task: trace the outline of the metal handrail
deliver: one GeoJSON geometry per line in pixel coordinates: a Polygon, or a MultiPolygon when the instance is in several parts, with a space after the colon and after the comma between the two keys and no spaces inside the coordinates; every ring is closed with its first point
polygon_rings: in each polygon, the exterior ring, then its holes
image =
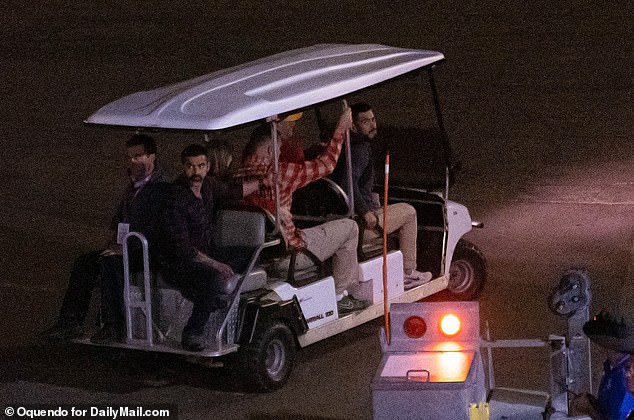
{"type": "Polygon", "coordinates": [[[148,242],[143,233],[134,232],[130,232],[124,236],[123,244],[124,288],[124,298],[127,338],[127,343],[133,342],[132,333],[132,317],[131,310],[132,304],[130,294],[130,266],[128,248],[128,240],[133,237],[137,238],[141,241],[143,258],[144,290],[144,300],[138,303],[145,304],[140,308],[144,310],[146,321],[146,341],[149,346],[153,346],[152,321],[152,314],[151,291],[148,242]]]}
{"type": "MultiPolygon", "coordinates": [[[[277,243],[269,242],[265,242],[255,249],[243,274],[236,285],[235,289],[232,292],[232,298],[224,319],[220,327],[216,333],[216,342],[218,346],[218,350],[221,351],[224,349],[224,344],[222,338],[227,329],[229,321],[233,311],[236,310],[240,299],[240,290],[244,281],[248,275],[252,272],[262,250],[267,247],[275,245],[277,243]]],[[[227,337],[227,344],[229,344],[229,337],[227,337]]]]}

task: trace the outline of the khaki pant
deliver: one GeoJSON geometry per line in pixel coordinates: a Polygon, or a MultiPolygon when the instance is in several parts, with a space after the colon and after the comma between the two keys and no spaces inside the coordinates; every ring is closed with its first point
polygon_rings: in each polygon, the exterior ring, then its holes
{"type": "MultiPolygon", "coordinates": [[[[406,273],[416,268],[417,238],[417,220],[416,211],[413,206],[406,203],[396,203],[388,206],[387,213],[387,233],[390,234],[398,230],[400,248],[403,255],[403,266],[406,273]]],[[[378,230],[370,229],[364,230],[364,241],[366,242],[378,238],[382,236],[378,230]]],[[[383,207],[376,212],[379,220],[379,225],[383,230],[383,207]]]]}
{"type": "MultiPolygon", "coordinates": [[[[337,219],[323,224],[302,230],[306,248],[322,262],[331,257],[332,259],[336,293],[340,295],[359,281],[359,267],[357,257],[357,248],[359,232],[356,222],[350,219],[337,219]]],[[[312,265],[312,261],[304,254],[298,254],[295,265],[296,269],[302,269],[312,265]]],[[[289,257],[276,264],[275,270],[282,272],[288,270],[289,257]]]]}

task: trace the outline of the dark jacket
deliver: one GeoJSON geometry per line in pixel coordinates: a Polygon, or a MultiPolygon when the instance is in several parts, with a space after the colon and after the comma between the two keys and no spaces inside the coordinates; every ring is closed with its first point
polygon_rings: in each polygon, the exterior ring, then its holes
{"type": "MultiPolygon", "coordinates": [[[[355,212],[360,215],[363,215],[369,211],[374,210],[372,194],[374,181],[374,175],[371,144],[364,136],[351,132],[350,138],[353,188],[355,212]]],[[[346,159],[343,152],[331,177],[347,194],[348,190],[348,179],[346,171],[346,159]]]]}
{"type": "Polygon", "coordinates": [[[221,203],[234,202],[242,197],[242,185],[236,185],[222,181],[212,177],[206,177],[203,182],[200,199],[193,194],[186,178],[180,176],[165,192],[156,228],[158,252],[161,264],[173,265],[192,260],[199,251],[209,255],[213,255],[212,242],[212,225],[215,214],[219,208],[221,203]]]}
{"type": "MultiPolygon", "coordinates": [[[[142,233],[148,240],[151,244],[154,234],[154,224],[157,217],[162,197],[162,191],[167,183],[167,178],[161,169],[157,166],[154,171],[149,180],[137,188],[132,181],[126,189],[115,214],[112,219],[110,228],[116,232],[119,223],[126,223],[130,225],[129,230],[142,233]]],[[[133,239],[129,241],[130,252],[140,250],[140,245],[139,241],[133,239]]]]}

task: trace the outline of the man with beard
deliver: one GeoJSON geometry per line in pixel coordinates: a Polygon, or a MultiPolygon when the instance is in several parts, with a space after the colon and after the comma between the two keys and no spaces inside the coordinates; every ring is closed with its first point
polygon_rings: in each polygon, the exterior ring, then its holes
{"type": "Polygon", "coordinates": [[[160,212],[157,237],[159,258],[166,281],[181,291],[184,296],[193,303],[192,314],[183,330],[181,343],[184,349],[191,351],[201,351],[206,347],[205,326],[212,312],[226,307],[228,296],[232,292],[230,284],[235,272],[242,270],[248,261],[251,253],[238,249],[215,249],[211,241],[213,216],[217,209],[217,203],[221,201],[236,201],[260,189],[260,181],[254,180],[234,185],[226,183],[214,177],[208,177],[210,165],[205,147],[194,144],[185,148],[181,155],[183,174],[174,183],[160,212]]]}
{"type": "MultiPolygon", "coordinates": [[[[149,236],[151,229],[151,209],[157,194],[157,186],[166,180],[156,161],[157,148],[154,139],[148,135],[135,134],[126,143],[127,170],[130,181],[110,225],[111,239],[104,249],[83,254],[75,260],[57,323],[42,334],[47,338],[67,340],[80,337],[83,333],[82,326],[89,307],[93,289],[100,277],[102,281],[102,299],[108,298],[107,294],[118,284],[122,282],[122,239],[128,231],[137,231],[149,236]]],[[[114,334],[113,325],[121,320],[121,311],[107,312],[102,314],[102,322],[107,323],[107,333],[114,334]]],[[[138,255],[140,251],[139,243],[131,243],[131,253],[138,255]]]]}
{"type": "MultiPolygon", "coordinates": [[[[352,170],[352,187],[355,210],[365,228],[363,240],[367,242],[382,236],[380,230],[384,229],[383,222],[383,210],[379,202],[378,194],[373,192],[374,179],[372,153],[371,146],[378,133],[376,120],[372,107],[363,101],[351,106],[353,123],[350,139],[352,170]]],[[[405,290],[431,281],[432,276],[430,272],[420,272],[416,270],[417,226],[416,210],[410,205],[405,203],[397,203],[388,206],[389,219],[387,228],[388,234],[398,230],[399,243],[403,256],[405,290]]],[[[345,169],[345,159],[340,159],[336,168],[331,177],[336,182],[342,187],[344,191],[348,191],[348,180],[345,169]]]]}

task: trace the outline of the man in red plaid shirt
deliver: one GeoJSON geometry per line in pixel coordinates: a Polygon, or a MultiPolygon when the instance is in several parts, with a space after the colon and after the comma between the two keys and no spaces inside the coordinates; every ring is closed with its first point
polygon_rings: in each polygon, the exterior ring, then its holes
{"type": "MultiPolygon", "coordinates": [[[[281,232],[288,249],[303,248],[312,253],[321,261],[332,258],[339,314],[343,314],[366,308],[369,302],[357,300],[346,291],[359,280],[359,268],[357,258],[358,228],[352,219],[338,219],[305,229],[299,229],[294,225],[291,214],[292,194],[296,190],[331,173],[335,167],[340,154],[345,133],[352,127],[351,109],[346,106],[328,145],[315,159],[296,163],[286,162],[279,162],[279,217],[281,232]]],[[[254,131],[243,155],[243,174],[263,175],[273,171],[273,153],[280,153],[273,149],[270,127],[266,125],[258,128],[254,131]]],[[[249,195],[244,199],[248,203],[263,208],[275,215],[276,205],[273,190],[262,189],[259,193],[249,195]]],[[[299,267],[311,265],[310,259],[305,255],[300,253],[297,258],[299,267]]]]}

